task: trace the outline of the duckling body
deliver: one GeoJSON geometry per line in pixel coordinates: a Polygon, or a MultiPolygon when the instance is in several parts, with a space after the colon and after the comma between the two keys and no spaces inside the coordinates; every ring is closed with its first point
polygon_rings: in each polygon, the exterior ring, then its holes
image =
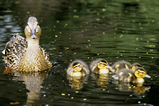
{"type": "Polygon", "coordinates": [[[52,63],[49,60],[49,55],[44,49],[40,47],[39,42],[39,38],[41,34],[41,30],[39,25],[37,23],[37,19],[34,17],[30,17],[28,20],[28,24],[25,28],[25,34],[27,39],[19,35],[14,35],[9,42],[7,42],[5,49],[2,53],[4,54],[4,61],[7,69],[8,68],[10,69],[8,70],[19,71],[41,71],[49,69],[52,67],[52,63]]]}
{"type": "Polygon", "coordinates": [[[127,69],[131,69],[132,67],[130,63],[126,61],[122,60],[115,62],[112,67],[111,71],[114,73],[116,73],[120,70],[126,68],[127,69]]]}
{"type": "Polygon", "coordinates": [[[87,65],[85,64],[86,63],[81,60],[76,60],[71,63],[70,64],[67,70],[68,71],[66,71],[69,76],[85,76],[89,74],[89,70],[87,65]]]}
{"type": "Polygon", "coordinates": [[[139,67],[135,69],[135,73],[132,69],[123,69],[119,71],[114,75],[112,77],[116,80],[118,80],[122,82],[135,83],[144,83],[144,78],[143,80],[144,76],[146,78],[151,78],[148,74],[147,76],[145,69],[141,67],[139,67]]]}
{"type": "Polygon", "coordinates": [[[92,61],[90,65],[90,70],[91,68],[92,73],[97,74],[108,74],[109,73],[109,69],[110,67],[107,61],[108,60],[102,59],[97,59],[93,61],[92,61]]]}

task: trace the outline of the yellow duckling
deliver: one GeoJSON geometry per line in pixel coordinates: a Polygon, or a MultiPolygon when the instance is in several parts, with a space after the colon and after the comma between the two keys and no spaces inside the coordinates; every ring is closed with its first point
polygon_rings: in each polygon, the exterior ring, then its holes
{"type": "Polygon", "coordinates": [[[49,54],[45,52],[45,50],[44,49],[40,47],[39,43],[39,39],[41,34],[41,30],[39,25],[38,24],[37,19],[34,17],[29,17],[27,24],[26,28],[25,26],[25,31],[26,39],[19,35],[14,35],[9,42],[8,41],[5,47],[5,50],[3,50],[4,57],[4,61],[6,66],[6,70],[19,71],[41,71],[49,69],[52,67],[52,63],[49,60],[49,54]]]}
{"type": "Polygon", "coordinates": [[[136,68],[141,67],[142,67],[142,65],[138,63],[133,63],[132,66],[132,70],[134,70],[134,72],[136,68]]]}
{"type": "Polygon", "coordinates": [[[108,63],[107,60],[103,59],[95,59],[97,60],[92,61],[90,65],[90,67],[91,71],[95,74],[108,74],[109,72],[109,68],[111,68],[108,63]]]}
{"type": "Polygon", "coordinates": [[[67,74],[70,76],[85,76],[89,74],[89,70],[87,65],[85,64],[86,63],[81,60],[76,60],[72,62],[69,66],[67,70],[67,74]]]}
{"type": "Polygon", "coordinates": [[[112,67],[111,70],[113,73],[116,73],[120,70],[124,68],[129,69],[133,68],[132,67],[130,63],[126,61],[122,60],[115,62],[112,67]]]}
{"type": "Polygon", "coordinates": [[[119,71],[114,75],[112,77],[116,80],[118,80],[123,82],[127,82],[130,83],[128,82],[133,83],[144,83],[144,78],[143,80],[144,76],[146,78],[151,78],[148,74],[147,76],[145,69],[141,67],[139,67],[135,69],[135,73],[132,69],[123,69],[119,71]]]}

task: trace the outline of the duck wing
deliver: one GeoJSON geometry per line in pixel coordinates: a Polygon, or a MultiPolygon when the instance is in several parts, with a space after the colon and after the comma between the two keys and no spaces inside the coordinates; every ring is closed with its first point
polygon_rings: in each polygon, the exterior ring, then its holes
{"type": "MultiPolygon", "coordinates": [[[[5,59],[3,59],[5,63],[6,68],[7,66],[10,67],[11,69],[14,68],[12,69],[16,68],[16,67],[19,63],[20,61],[23,57],[27,49],[27,40],[23,37],[19,35],[14,35],[8,43],[7,41],[7,43],[4,50],[1,52],[4,54],[3,58],[5,59]]],[[[51,67],[51,64],[49,60],[49,54],[45,51],[46,50],[40,47],[42,53],[45,59],[49,64],[51,67]]]]}
{"type": "Polygon", "coordinates": [[[10,67],[17,64],[17,62],[19,62],[22,57],[23,57],[25,52],[26,52],[27,46],[27,42],[25,38],[19,35],[14,35],[8,43],[7,41],[7,43],[4,50],[1,52],[5,55],[3,56],[5,64],[5,65],[10,67]]]}

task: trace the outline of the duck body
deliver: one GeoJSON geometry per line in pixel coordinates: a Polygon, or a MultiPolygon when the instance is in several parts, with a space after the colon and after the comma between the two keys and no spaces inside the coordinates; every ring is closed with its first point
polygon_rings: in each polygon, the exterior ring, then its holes
{"type": "Polygon", "coordinates": [[[85,76],[89,75],[90,72],[89,71],[88,67],[84,61],[80,60],[76,60],[71,63],[70,64],[67,69],[66,71],[69,76],[77,76],[82,77],[80,76],[85,76]]]}
{"type": "Polygon", "coordinates": [[[148,78],[152,78],[148,75],[147,76],[145,69],[141,67],[139,67],[135,69],[135,71],[131,69],[123,69],[119,71],[114,75],[112,77],[116,80],[118,80],[122,82],[133,83],[142,83],[143,85],[144,81],[143,77],[144,79],[144,77],[148,78]]]}
{"type": "Polygon", "coordinates": [[[109,73],[109,69],[110,67],[107,61],[108,60],[102,59],[95,59],[97,60],[93,60],[90,65],[90,70],[91,68],[92,73],[97,74],[108,74],[109,73]]]}
{"type": "Polygon", "coordinates": [[[28,20],[28,24],[25,29],[25,34],[27,39],[19,35],[14,35],[9,42],[7,42],[5,49],[2,53],[4,54],[4,61],[7,69],[14,71],[41,71],[49,69],[52,67],[52,63],[49,60],[49,55],[44,49],[40,47],[39,42],[39,38],[41,34],[41,30],[39,25],[37,25],[37,19],[34,17],[30,17],[28,20]]]}
{"type": "Polygon", "coordinates": [[[115,62],[112,67],[111,70],[113,73],[116,73],[120,70],[125,68],[126,69],[131,69],[132,67],[130,63],[126,61],[122,60],[115,62]]]}

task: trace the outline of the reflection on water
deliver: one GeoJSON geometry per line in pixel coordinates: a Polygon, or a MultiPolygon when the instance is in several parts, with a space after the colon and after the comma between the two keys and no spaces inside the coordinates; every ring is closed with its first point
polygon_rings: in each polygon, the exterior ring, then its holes
{"type": "Polygon", "coordinates": [[[20,105],[26,105],[26,100],[30,103],[34,104],[35,103],[43,105],[73,105],[89,105],[93,106],[113,105],[113,106],[120,105],[124,106],[131,105],[159,105],[158,100],[159,90],[158,61],[159,61],[158,54],[159,49],[158,42],[159,38],[158,34],[159,23],[158,8],[159,2],[156,0],[151,1],[147,0],[131,0],[127,1],[123,0],[85,0],[87,1],[81,0],[74,1],[66,0],[51,0],[53,1],[45,0],[15,0],[17,1],[9,0],[0,0],[0,50],[2,51],[6,43],[10,39],[12,35],[17,34],[24,36],[24,31],[22,30],[26,25],[26,21],[30,15],[38,18],[42,31],[42,35],[40,39],[40,45],[50,53],[50,59],[53,64],[53,66],[46,78],[39,75],[22,75],[20,80],[9,80],[8,76],[2,74],[4,69],[4,63],[1,56],[0,73],[0,102],[1,105],[9,105],[11,101],[12,103],[19,102],[20,105]],[[81,59],[87,63],[85,64],[90,64],[92,60],[97,58],[106,58],[110,65],[119,60],[124,60],[133,63],[138,62],[146,69],[148,74],[153,78],[149,79],[145,79],[145,83],[141,86],[137,87],[118,84],[114,84],[111,79],[111,75],[108,77],[97,76],[97,77],[88,76],[85,81],[81,78],[67,78],[67,73],[66,71],[69,64],[72,60],[81,59]],[[31,85],[29,78],[32,79],[33,86],[29,86],[31,85]],[[145,91],[149,88],[149,92],[145,91]],[[22,81],[26,83],[24,85],[22,81]],[[128,89],[123,91],[122,89],[128,89]],[[42,87],[37,87],[42,85],[42,87]],[[30,91],[29,93],[26,89],[30,91]],[[131,90],[128,88],[131,87],[131,90]],[[123,86],[125,87],[118,87],[123,86]]]}
{"type": "Polygon", "coordinates": [[[30,92],[26,93],[27,94],[27,98],[26,105],[29,106],[36,106],[34,105],[39,106],[41,105],[40,94],[41,96],[40,91],[43,81],[45,78],[46,77],[48,76],[48,72],[50,71],[45,71],[43,72],[29,72],[27,73],[23,72],[25,73],[20,73],[18,72],[14,73],[15,78],[14,76],[12,79],[12,80],[17,81],[24,81],[25,86],[26,84],[26,89],[30,90],[28,91],[30,92]]]}
{"type": "Polygon", "coordinates": [[[100,86],[102,88],[106,88],[108,83],[108,79],[109,75],[107,74],[100,74],[102,75],[98,74],[92,74],[92,76],[96,81],[98,86],[100,86]]]}
{"type": "Polygon", "coordinates": [[[72,89],[79,90],[83,88],[83,84],[84,84],[88,83],[86,82],[88,78],[88,76],[67,76],[67,78],[69,81],[70,85],[72,89]]]}
{"type": "Polygon", "coordinates": [[[134,95],[139,96],[140,95],[144,95],[145,92],[150,90],[151,86],[145,86],[142,84],[143,85],[139,84],[134,84],[128,83],[124,83],[117,81],[112,82],[115,83],[119,91],[128,92],[134,92],[134,95]]]}

